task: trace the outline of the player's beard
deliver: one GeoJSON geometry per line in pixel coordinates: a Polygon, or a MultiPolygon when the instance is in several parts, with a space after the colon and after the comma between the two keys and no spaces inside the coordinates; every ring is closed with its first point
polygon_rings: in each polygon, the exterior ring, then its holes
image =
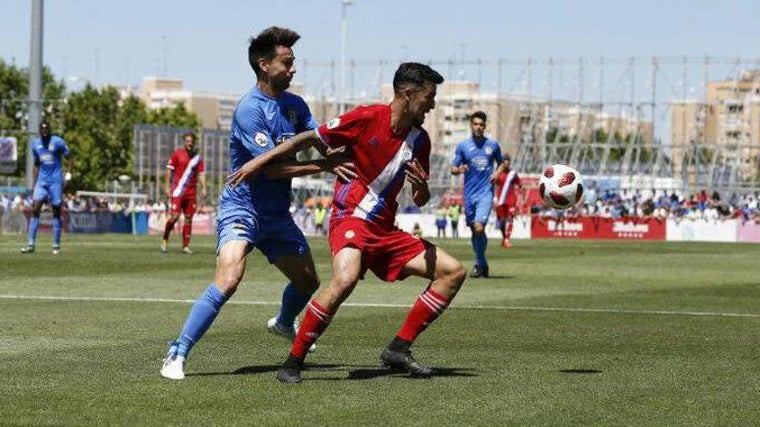
{"type": "Polygon", "coordinates": [[[289,88],[291,79],[284,78],[286,79],[278,80],[274,80],[272,83],[272,88],[277,92],[283,92],[289,88]]]}

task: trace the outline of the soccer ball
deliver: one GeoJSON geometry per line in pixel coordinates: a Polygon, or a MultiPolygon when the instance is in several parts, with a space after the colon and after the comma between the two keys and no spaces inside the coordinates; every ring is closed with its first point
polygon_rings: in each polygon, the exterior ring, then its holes
{"type": "Polygon", "coordinates": [[[582,197],[584,188],[582,177],[579,172],[570,166],[560,164],[556,164],[547,167],[542,174],[539,181],[539,192],[542,199],[546,205],[556,209],[568,209],[575,205],[582,197]]]}

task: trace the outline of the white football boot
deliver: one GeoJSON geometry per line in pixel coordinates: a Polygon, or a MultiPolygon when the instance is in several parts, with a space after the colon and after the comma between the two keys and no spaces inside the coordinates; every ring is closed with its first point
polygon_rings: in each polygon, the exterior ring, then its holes
{"type": "Polygon", "coordinates": [[[163,360],[163,365],[160,372],[163,377],[174,380],[181,380],[185,378],[184,369],[185,361],[185,357],[177,355],[177,347],[175,343],[172,343],[166,356],[163,360]]]}

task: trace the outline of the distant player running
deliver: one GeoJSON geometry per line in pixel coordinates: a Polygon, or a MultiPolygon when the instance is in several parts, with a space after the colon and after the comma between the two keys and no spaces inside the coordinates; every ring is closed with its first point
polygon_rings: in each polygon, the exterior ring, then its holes
{"type": "Polygon", "coordinates": [[[398,206],[397,197],[406,180],[410,183],[413,202],[419,206],[425,205],[430,197],[428,183],[431,144],[427,132],[421,128],[426,114],[435,107],[436,85],[442,83],[443,77],[427,65],[416,63],[402,63],[395,73],[393,83],[394,97],[390,104],[359,107],[321,126],[317,130],[300,134],[265,155],[251,161],[232,176],[232,182],[239,182],[256,173],[272,159],[284,158],[311,146],[325,146],[335,149],[343,147],[355,162],[358,178],[348,183],[336,182],[332,206],[329,239],[332,256],[332,276],[329,286],[321,290],[309,304],[289,355],[276,376],[283,383],[301,382],[301,372],[308,349],[328,327],[341,304],[348,297],[367,270],[371,270],[382,280],[391,282],[413,276],[424,277],[431,282],[415,302],[395,337],[380,355],[382,363],[394,370],[406,372],[412,376],[428,377],[434,370],[417,362],[412,355],[411,346],[420,334],[445,311],[460,289],[466,274],[461,264],[449,254],[423,239],[417,238],[397,228],[394,224],[398,206]]]}
{"type": "Polygon", "coordinates": [[[456,146],[455,153],[451,166],[451,174],[458,175],[464,173],[464,204],[466,225],[471,228],[472,234],[471,239],[476,258],[470,277],[476,278],[489,276],[489,268],[486,258],[487,239],[485,231],[485,227],[493,205],[493,183],[503,167],[504,159],[498,142],[485,136],[487,116],[483,111],[477,111],[472,114],[470,119],[471,137],[462,141],[456,146]],[[494,171],[494,162],[497,166],[494,171]]]}
{"type": "Polygon", "coordinates": [[[37,232],[39,227],[41,210],[43,203],[47,202],[51,205],[53,213],[53,239],[52,254],[58,254],[60,250],[60,242],[62,230],[62,222],[61,215],[63,191],[66,180],[70,179],[73,163],[68,146],[62,138],[56,135],[52,135],[49,123],[44,122],[39,125],[39,137],[33,142],[32,149],[34,160],[34,179],[35,183],[32,197],[33,201],[33,210],[28,229],[28,245],[20,249],[22,253],[33,253],[35,249],[37,232]],[[62,168],[62,160],[65,156],[68,161],[68,172],[64,175],[62,168]]]}
{"type": "Polygon", "coordinates": [[[182,232],[182,252],[186,254],[192,254],[189,244],[192,228],[192,222],[196,209],[197,198],[196,193],[197,182],[200,182],[202,200],[207,197],[204,162],[200,154],[195,150],[196,138],[195,133],[185,133],[183,137],[184,147],[176,150],[171,156],[167,164],[166,179],[166,194],[171,199],[170,215],[166,222],[163,236],[160,248],[162,252],[166,253],[168,249],[168,240],[175,224],[179,219],[180,213],[184,213],[184,222],[182,232]]]}
{"type": "Polygon", "coordinates": [[[519,191],[521,188],[521,181],[516,171],[511,169],[511,158],[508,154],[504,154],[504,167],[502,171],[495,180],[495,187],[494,206],[503,240],[502,241],[502,247],[507,248],[513,247],[510,241],[513,228],[513,223],[519,201],[519,191]]]}
{"type": "MultiPolygon", "coordinates": [[[[333,154],[329,158],[305,162],[290,160],[270,165],[259,175],[234,187],[226,186],[220,198],[217,222],[217,259],[215,279],[200,296],[193,306],[178,338],[170,344],[161,372],[164,377],[177,380],[184,378],[185,361],[191,349],[206,332],[227,300],[234,294],[245,273],[247,254],[256,247],[291,281],[284,287],[280,312],[266,323],[266,327],[270,332],[293,340],[296,332],[295,319],[319,285],[319,280],[306,239],[295,223],[289,211],[291,200],[291,177],[330,171],[347,180],[356,177],[343,154],[333,154]]],[[[286,28],[271,27],[250,40],[248,52],[249,62],[257,77],[257,83],[238,103],[233,117],[230,141],[231,173],[235,172],[248,161],[274,149],[276,145],[299,132],[316,128],[308,107],[302,98],[286,91],[295,73],[295,57],[291,48],[301,36],[286,28]]]]}

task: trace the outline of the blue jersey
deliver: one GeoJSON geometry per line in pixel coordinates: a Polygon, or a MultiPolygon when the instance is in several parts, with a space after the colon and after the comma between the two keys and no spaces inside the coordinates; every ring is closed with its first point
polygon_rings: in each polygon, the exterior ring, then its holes
{"type": "Polygon", "coordinates": [[[42,184],[57,184],[63,182],[62,165],[62,160],[64,156],[68,156],[70,152],[64,140],[56,135],[51,135],[46,142],[41,138],[37,138],[34,142],[32,148],[35,164],[38,168],[37,183],[42,184]]]}
{"type": "MultiPolygon", "coordinates": [[[[230,140],[231,172],[235,172],[243,165],[253,158],[268,151],[272,150],[275,146],[298,133],[318,127],[305,101],[300,96],[285,92],[277,98],[271,98],[260,91],[258,87],[254,87],[238,102],[233,119],[230,140]]],[[[254,178],[233,188],[226,186],[220,200],[220,210],[229,213],[241,211],[253,215],[273,216],[288,215],[291,201],[291,179],[269,179],[263,174],[259,174],[254,178]]]]}
{"type": "Polygon", "coordinates": [[[474,141],[471,137],[459,143],[456,147],[454,157],[452,160],[452,166],[460,166],[464,164],[468,166],[468,170],[464,174],[464,198],[467,200],[487,200],[492,201],[493,197],[493,186],[490,179],[494,171],[494,163],[499,164],[503,163],[504,159],[498,142],[492,139],[486,138],[478,142],[474,141]]]}

